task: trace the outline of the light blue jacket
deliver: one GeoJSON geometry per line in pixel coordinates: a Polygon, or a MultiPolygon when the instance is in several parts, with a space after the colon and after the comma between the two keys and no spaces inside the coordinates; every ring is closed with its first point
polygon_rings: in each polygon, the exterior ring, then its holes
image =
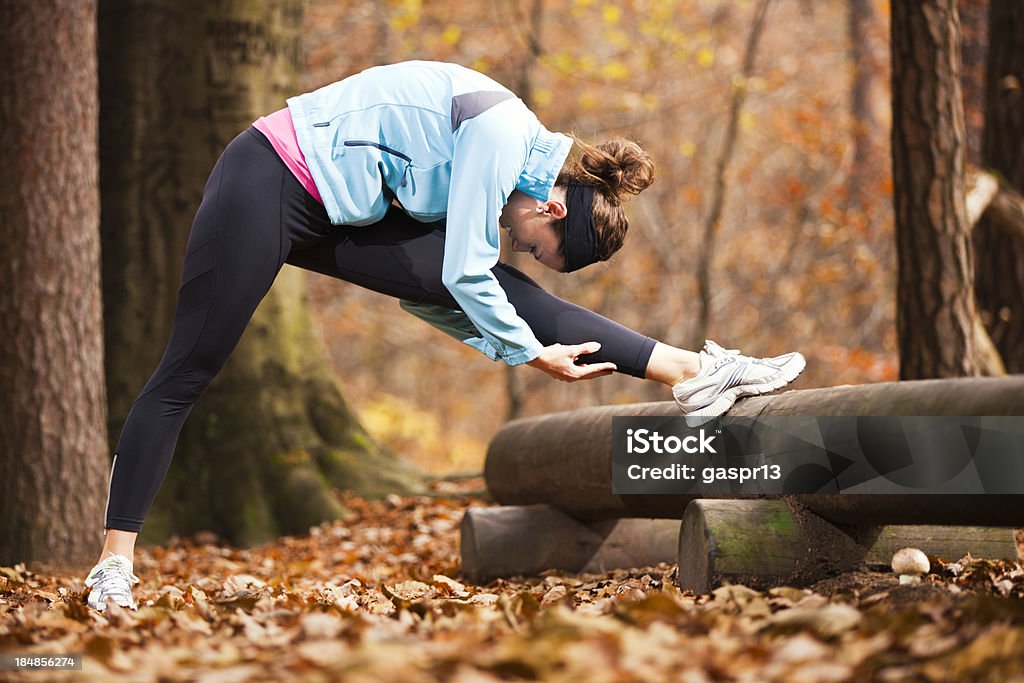
{"type": "Polygon", "coordinates": [[[462,310],[403,302],[402,307],[494,358],[514,366],[539,356],[542,345],[516,311],[490,270],[498,261],[500,245],[499,213],[514,189],[546,202],[571,146],[569,137],[548,131],[514,94],[487,76],[454,64],[418,61],[371,68],[343,80],[288,100],[297,140],[333,224],[369,225],[382,219],[394,197],[411,217],[426,222],[447,218],[442,280],[462,310]]]}

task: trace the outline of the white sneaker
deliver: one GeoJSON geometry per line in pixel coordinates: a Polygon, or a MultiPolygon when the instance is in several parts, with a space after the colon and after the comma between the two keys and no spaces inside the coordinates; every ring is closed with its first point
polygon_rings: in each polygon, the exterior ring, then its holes
{"type": "Polygon", "coordinates": [[[91,588],[87,603],[90,607],[102,611],[106,609],[108,598],[121,606],[136,610],[137,606],[131,594],[131,586],[140,582],[139,578],[133,574],[132,562],[127,558],[121,555],[110,553],[108,557],[96,565],[90,572],[85,581],[85,586],[91,588]]]}
{"type": "Polygon", "coordinates": [[[799,352],[793,352],[771,358],[753,358],[741,355],[738,350],[728,350],[708,339],[700,354],[701,366],[697,375],[674,385],[672,389],[675,400],[686,418],[689,427],[699,426],[727,412],[737,399],[743,396],[764,394],[778,389],[792,381],[802,372],[805,366],[805,359],[799,352]]]}

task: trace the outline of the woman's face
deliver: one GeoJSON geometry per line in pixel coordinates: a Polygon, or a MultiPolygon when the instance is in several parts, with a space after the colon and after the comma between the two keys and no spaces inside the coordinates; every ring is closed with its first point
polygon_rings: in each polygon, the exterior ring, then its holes
{"type": "Polygon", "coordinates": [[[499,217],[500,226],[509,232],[513,250],[519,252],[529,252],[534,258],[547,267],[559,271],[563,270],[565,265],[565,256],[559,249],[560,245],[555,230],[555,222],[565,217],[564,189],[555,187],[548,202],[541,202],[517,190],[511,194],[499,217]]]}

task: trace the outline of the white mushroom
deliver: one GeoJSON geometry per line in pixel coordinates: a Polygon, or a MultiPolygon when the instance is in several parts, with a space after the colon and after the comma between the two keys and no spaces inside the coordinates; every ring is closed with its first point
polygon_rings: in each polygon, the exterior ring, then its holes
{"type": "Polygon", "coordinates": [[[919,549],[907,547],[895,552],[891,562],[892,571],[900,576],[900,585],[919,583],[922,575],[928,573],[930,569],[930,564],[926,555],[919,549]]]}

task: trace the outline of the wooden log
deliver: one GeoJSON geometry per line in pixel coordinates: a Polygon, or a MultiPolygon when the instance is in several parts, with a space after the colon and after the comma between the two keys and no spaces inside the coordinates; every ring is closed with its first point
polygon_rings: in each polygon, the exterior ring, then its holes
{"type": "MultiPolygon", "coordinates": [[[[603,519],[634,516],[680,518],[687,504],[698,497],[693,495],[613,495],[611,483],[611,421],[613,416],[678,416],[678,409],[672,401],[636,404],[603,406],[516,420],[505,425],[491,441],[485,465],[486,486],[497,501],[507,505],[550,504],[579,519],[603,519]]],[[[791,391],[739,400],[728,415],[750,417],[782,415],[835,416],[917,415],[921,416],[1024,415],[1024,376],[909,381],[791,391]]],[[[924,495],[844,494],[796,496],[800,501],[825,518],[844,524],[953,524],[997,526],[1024,526],[1024,495],[924,495]]]]}
{"type": "Polygon", "coordinates": [[[535,576],[549,569],[578,573],[601,573],[614,569],[651,566],[662,562],[675,563],[679,529],[679,521],[660,519],[630,519],[581,522],[549,506],[468,508],[461,523],[461,548],[463,573],[471,582],[484,583],[499,577],[535,576]]]}
{"type": "Polygon", "coordinates": [[[864,494],[808,494],[793,497],[817,514],[837,524],[856,525],[879,525],[892,524],[913,525],[1024,526],[1024,495],[1012,494],[931,495],[917,494],[887,495],[864,494]]]}
{"type": "Polygon", "coordinates": [[[952,561],[968,554],[993,558],[1015,558],[1016,548],[1013,531],[1005,528],[951,527],[890,525],[882,527],[839,528],[809,512],[792,507],[782,500],[696,500],[687,506],[680,529],[678,559],[679,588],[699,594],[708,593],[722,583],[738,583],[761,589],[784,585],[805,586],[827,577],[862,565],[889,566],[893,554],[903,547],[916,547],[930,556],[952,561]]]}
{"type": "Polygon", "coordinates": [[[592,520],[627,517],[666,517],[680,519],[686,506],[696,496],[672,495],[649,497],[611,494],[611,416],[679,415],[675,403],[643,403],[616,406],[605,406],[551,414],[509,422],[491,440],[485,462],[485,481],[488,489],[497,502],[507,505],[549,504],[556,507],[576,518],[592,520]]]}
{"type": "Polygon", "coordinates": [[[909,546],[918,548],[931,558],[938,558],[950,562],[960,559],[969,553],[977,557],[1016,560],[1016,544],[1013,530],[1001,527],[918,525],[889,525],[861,530],[857,535],[858,542],[866,546],[864,564],[877,567],[890,566],[892,557],[898,550],[909,546]]]}

